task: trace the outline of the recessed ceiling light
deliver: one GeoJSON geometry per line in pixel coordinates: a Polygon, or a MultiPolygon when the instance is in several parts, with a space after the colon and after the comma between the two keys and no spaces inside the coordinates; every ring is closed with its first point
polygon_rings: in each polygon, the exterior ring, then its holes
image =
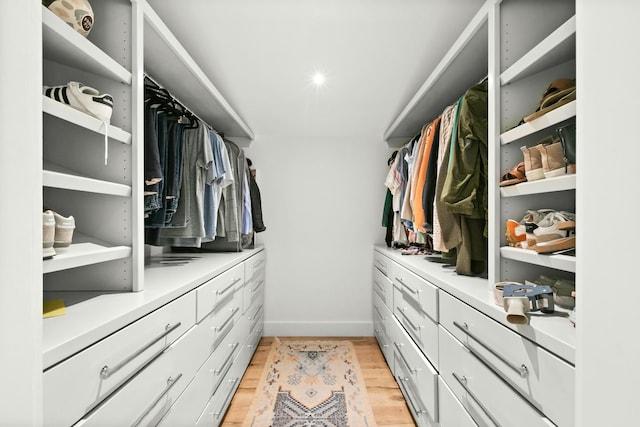
{"type": "Polygon", "coordinates": [[[313,76],[312,80],[313,82],[316,86],[320,86],[324,84],[325,80],[325,76],[321,73],[320,72],[316,72],[313,76]]]}

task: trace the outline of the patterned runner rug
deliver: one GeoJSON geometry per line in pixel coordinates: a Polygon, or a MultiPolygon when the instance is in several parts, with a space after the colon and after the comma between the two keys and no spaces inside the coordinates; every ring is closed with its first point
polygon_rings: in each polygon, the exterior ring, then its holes
{"type": "Polygon", "coordinates": [[[254,427],[370,427],[376,426],[372,411],[369,404],[365,385],[353,344],[348,341],[280,341],[276,339],[273,344],[249,411],[243,425],[254,427]]]}

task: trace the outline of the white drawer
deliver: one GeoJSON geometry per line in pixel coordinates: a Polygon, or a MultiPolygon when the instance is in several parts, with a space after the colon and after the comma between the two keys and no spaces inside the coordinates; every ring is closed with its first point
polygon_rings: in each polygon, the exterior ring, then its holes
{"type": "Polygon", "coordinates": [[[241,380],[244,371],[238,366],[234,366],[229,372],[221,384],[213,397],[209,401],[196,424],[198,426],[215,427],[219,426],[223,419],[230,402],[241,380]]]}
{"type": "Polygon", "coordinates": [[[402,390],[405,395],[416,420],[422,420],[419,425],[430,425],[438,422],[437,387],[437,381],[438,373],[425,357],[412,340],[405,332],[401,331],[400,336],[395,338],[393,343],[394,349],[394,375],[402,390]]]}
{"type": "Polygon", "coordinates": [[[384,305],[378,296],[374,294],[373,312],[374,320],[374,333],[384,357],[391,368],[393,367],[393,344],[387,333],[387,326],[392,315],[386,305],[384,305]]]}
{"type": "Polygon", "coordinates": [[[249,323],[248,328],[248,334],[250,335],[256,331],[256,329],[261,328],[263,324],[264,316],[264,305],[262,301],[257,301],[255,306],[251,307],[247,315],[247,319],[249,323]]]}
{"type": "Polygon", "coordinates": [[[197,289],[197,321],[199,322],[210,312],[214,309],[222,302],[242,286],[244,282],[244,264],[239,264],[208,281],[197,289]]]}
{"type": "Polygon", "coordinates": [[[241,338],[235,329],[221,342],[219,347],[207,360],[197,372],[194,379],[158,425],[167,427],[186,426],[194,426],[210,398],[214,395],[224,377],[231,369],[234,359],[239,352],[241,344],[241,338]]]}
{"type": "Polygon", "coordinates": [[[393,313],[400,323],[409,334],[416,344],[434,366],[438,367],[438,359],[439,355],[438,348],[438,327],[437,323],[416,305],[416,301],[407,294],[403,289],[394,284],[394,306],[393,313]]]}
{"type": "Polygon", "coordinates": [[[245,280],[250,280],[255,276],[264,275],[265,268],[266,264],[266,253],[264,250],[249,258],[244,262],[245,274],[245,280]]]}
{"type": "MultiPolygon", "coordinates": [[[[468,351],[463,345],[444,328],[440,327],[440,341],[441,357],[440,374],[462,404],[475,420],[478,425],[492,425],[527,427],[554,426],[552,422],[517,393],[508,385],[468,351]]],[[[573,406],[573,398],[562,399],[564,406],[573,406]]]]}
{"type": "Polygon", "coordinates": [[[242,289],[243,313],[245,313],[257,300],[262,300],[264,295],[265,289],[265,277],[263,272],[253,276],[250,280],[246,280],[242,289]]]}
{"type": "Polygon", "coordinates": [[[78,420],[142,368],[160,352],[195,324],[195,292],[191,292],[140,319],[44,372],[43,377],[43,419],[47,420],[47,426],[69,426],[78,420]]]}
{"type": "Polygon", "coordinates": [[[382,300],[387,307],[393,307],[393,285],[391,279],[390,279],[379,271],[376,267],[373,270],[373,293],[378,295],[382,300]]]}
{"type": "Polygon", "coordinates": [[[378,269],[383,275],[390,277],[389,270],[390,272],[390,265],[394,263],[387,257],[376,251],[374,251],[374,267],[378,269]]]}
{"type": "MultiPolygon", "coordinates": [[[[574,405],[566,403],[573,402],[575,397],[575,370],[573,366],[513,331],[446,293],[442,292],[440,302],[441,312],[441,325],[477,355],[474,359],[482,359],[482,363],[506,381],[556,424],[562,426],[574,426],[574,405]]],[[[526,325],[519,327],[524,328],[531,327],[526,325]]]]}
{"type": "Polygon", "coordinates": [[[218,305],[203,318],[199,324],[208,330],[207,342],[211,347],[211,352],[215,350],[219,344],[233,328],[236,323],[241,319],[241,292],[234,292],[227,295],[224,299],[220,301],[218,305]]]}
{"type": "MultiPolygon", "coordinates": [[[[243,345],[238,354],[234,364],[244,372],[249,365],[250,362],[262,336],[263,331],[262,327],[257,327],[246,339],[243,345]]],[[[262,318],[258,319],[262,321],[262,318]]]]}
{"type": "Polygon", "coordinates": [[[440,427],[477,427],[477,425],[464,407],[458,400],[448,386],[443,380],[442,377],[438,377],[439,405],[439,423],[440,427]]]}
{"type": "Polygon", "coordinates": [[[187,386],[197,369],[191,357],[194,341],[193,336],[188,332],[168,348],[156,359],[100,405],[76,424],[77,427],[126,426],[141,426],[156,425],[158,421],[170,408],[187,386]]]}
{"type": "MultiPolygon", "coordinates": [[[[412,304],[417,308],[426,314],[437,324],[439,320],[438,315],[438,288],[421,277],[398,265],[394,270],[393,278],[394,286],[399,289],[404,300],[412,304]]],[[[398,295],[394,291],[394,305],[397,305],[395,299],[398,295]]]]}

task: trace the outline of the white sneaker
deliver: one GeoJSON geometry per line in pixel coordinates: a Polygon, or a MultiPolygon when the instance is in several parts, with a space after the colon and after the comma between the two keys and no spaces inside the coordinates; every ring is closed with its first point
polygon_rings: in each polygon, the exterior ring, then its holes
{"type": "Polygon", "coordinates": [[[104,153],[105,165],[107,164],[108,154],[108,131],[113,109],[113,97],[108,94],[100,94],[96,89],[86,86],[81,83],[73,81],[64,86],[43,87],[43,94],[48,97],[65,104],[94,117],[102,121],[105,129],[104,148],[104,153]]]}
{"type": "Polygon", "coordinates": [[[48,210],[44,213],[50,212],[54,219],[55,225],[54,242],[53,247],[67,247],[71,244],[72,240],[73,233],[75,228],[75,221],[73,216],[65,217],[54,211],[48,210]]]}
{"type": "Polygon", "coordinates": [[[42,239],[43,259],[49,259],[53,257],[56,253],[54,247],[55,225],[56,225],[54,216],[53,212],[49,211],[45,211],[42,215],[42,239]]]}
{"type": "Polygon", "coordinates": [[[44,85],[43,90],[43,94],[59,102],[63,103],[83,112],[93,116],[104,122],[109,123],[113,109],[113,97],[108,94],[101,94],[95,89],[78,82],[71,81],[66,85],[49,87],[44,85]]]}

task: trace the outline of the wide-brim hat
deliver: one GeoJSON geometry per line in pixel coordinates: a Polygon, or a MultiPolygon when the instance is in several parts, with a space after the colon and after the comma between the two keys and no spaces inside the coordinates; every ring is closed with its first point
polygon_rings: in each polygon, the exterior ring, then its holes
{"type": "Polygon", "coordinates": [[[523,118],[525,122],[531,121],[567,103],[576,99],[576,83],[575,79],[562,78],[551,83],[544,92],[538,108],[535,112],[523,118]]]}

